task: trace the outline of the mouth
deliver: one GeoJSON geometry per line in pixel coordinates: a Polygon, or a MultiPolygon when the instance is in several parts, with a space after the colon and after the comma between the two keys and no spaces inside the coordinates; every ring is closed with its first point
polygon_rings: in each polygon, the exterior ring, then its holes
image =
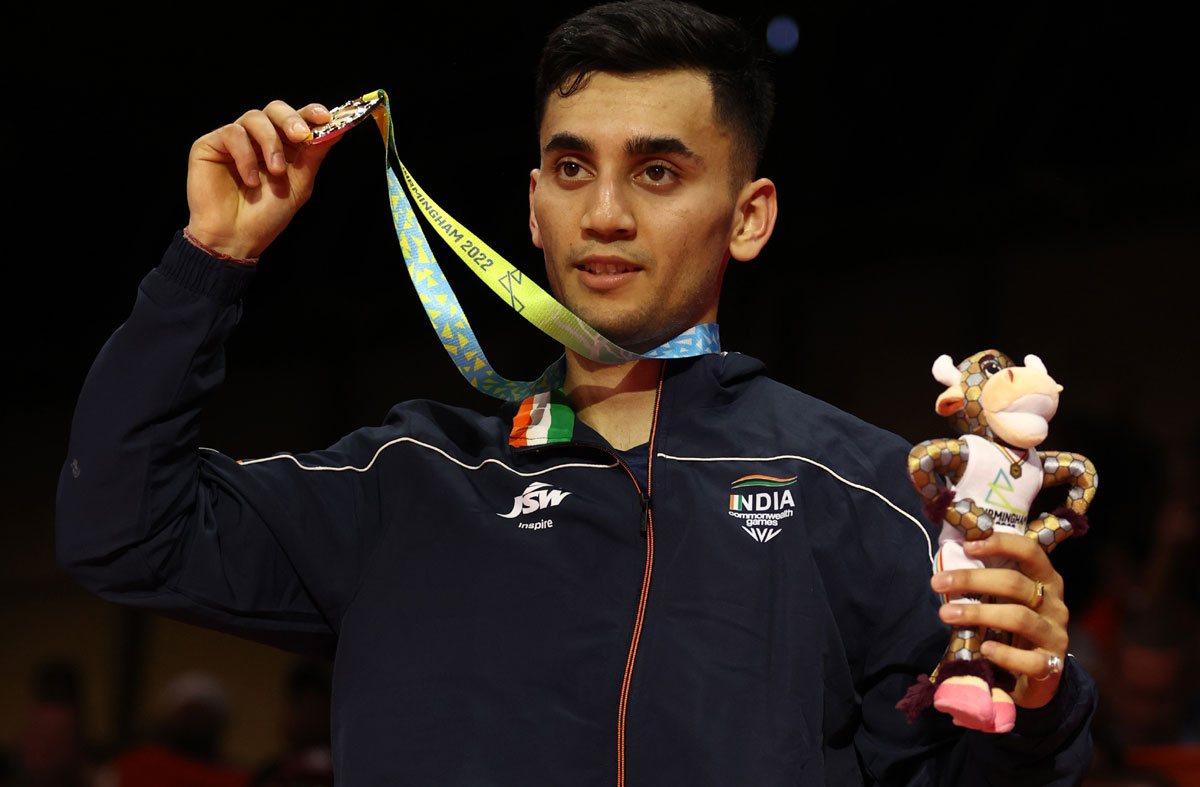
{"type": "Polygon", "coordinates": [[[620,257],[604,256],[590,256],[575,265],[577,269],[593,275],[604,276],[611,276],[640,271],[640,267],[620,257]]]}
{"type": "Polygon", "coordinates": [[[1048,434],[1048,422],[1055,414],[1057,407],[1057,398],[1040,393],[1022,395],[1005,407],[988,414],[988,421],[996,435],[1007,442],[1021,448],[1031,448],[1041,443],[1048,434]]]}
{"type": "Polygon", "coordinates": [[[1055,415],[1057,408],[1057,400],[1045,394],[1033,393],[1020,396],[999,411],[1009,416],[1021,414],[1027,414],[1039,417],[1046,422],[1055,415]]]}
{"type": "Polygon", "coordinates": [[[642,267],[621,257],[596,255],[584,258],[573,267],[579,272],[581,281],[587,288],[597,291],[607,291],[615,289],[629,282],[641,271],[642,267]]]}

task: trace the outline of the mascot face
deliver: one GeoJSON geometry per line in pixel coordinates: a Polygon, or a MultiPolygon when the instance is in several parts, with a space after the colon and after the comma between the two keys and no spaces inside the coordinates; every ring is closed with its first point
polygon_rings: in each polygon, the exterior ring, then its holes
{"type": "Polygon", "coordinates": [[[937,399],[936,409],[939,414],[948,417],[958,432],[999,440],[1018,448],[1031,448],[1041,443],[1047,435],[1049,421],[1056,413],[1061,387],[1050,376],[1041,360],[1036,355],[1027,355],[1022,366],[1018,366],[1006,355],[996,350],[986,350],[969,357],[955,367],[948,356],[940,356],[933,368],[935,378],[948,387],[937,399]]]}

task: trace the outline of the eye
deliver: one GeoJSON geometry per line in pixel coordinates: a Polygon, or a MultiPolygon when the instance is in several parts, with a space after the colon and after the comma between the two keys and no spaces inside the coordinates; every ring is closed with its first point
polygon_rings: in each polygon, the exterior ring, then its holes
{"type": "Polygon", "coordinates": [[[566,178],[576,178],[582,172],[582,168],[578,162],[568,160],[564,160],[555,165],[559,174],[566,178]]]}
{"type": "Polygon", "coordinates": [[[989,359],[981,362],[981,370],[990,377],[1000,372],[1002,367],[1000,365],[995,359],[989,359]]]}
{"type": "Polygon", "coordinates": [[[654,186],[665,186],[675,183],[679,175],[673,168],[666,164],[662,163],[654,163],[645,167],[635,178],[654,186]]]}
{"type": "Polygon", "coordinates": [[[646,176],[651,180],[657,182],[661,181],[669,176],[670,172],[667,168],[661,165],[654,165],[646,169],[646,176]]]}

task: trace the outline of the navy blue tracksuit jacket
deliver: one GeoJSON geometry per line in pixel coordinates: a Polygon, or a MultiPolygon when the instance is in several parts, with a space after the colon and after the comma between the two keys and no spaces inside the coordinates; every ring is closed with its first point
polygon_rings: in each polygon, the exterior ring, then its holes
{"type": "Polygon", "coordinates": [[[904,470],[908,443],[765,377],[758,361],[735,353],[664,362],[646,489],[601,438],[579,422],[537,446],[511,447],[515,406],[488,417],[424,400],[397,405],[382,426],[358,430],[326,450],[239,463],[195,444],[202,399],[224,376],[223,343],[235,326],[251,270],[215,260],[177,237],[160,266],[143,279],[132,315],[104,347],[83,388],[58,491],[59,561],[83,584],[103,597],[294,650],[335,654],[334,745],[339,785],[631,785],[1073,784],[1088,765],[1094,685],[1071,659],[1058,697],[1044,709],[1020,712],[1016,731],[1005,735],[965,733],[931,710],[912,726],[893,707],[917,674],[935,666],[947,641],[928,582],[934,545],[904,470]]]}

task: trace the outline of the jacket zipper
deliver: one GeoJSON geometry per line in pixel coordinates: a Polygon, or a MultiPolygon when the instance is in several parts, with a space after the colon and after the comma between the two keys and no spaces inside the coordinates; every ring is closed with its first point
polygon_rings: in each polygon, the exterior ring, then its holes
{"type": "Polygon", "coordinates": [[[655,437],[665,371],[665,361],[660,366],[660,377],[656,394],[652,420],[647,471],[647,489],[641,496],[642,512],[641,531],[646,540],[646,559],[640,596],[621,690],[618,719],[617,787],[625,787],[625,725],[630,685],[644,618],[653,566],[654,538],[651,502],[652,486],[652,477],[655,437]]]}
{"type": "MultiPolygon", "coordinates": [[[[625,787],[625,723],[629,692],[646,607],[653,564],[654,542],[651,498],[653,461],[655,437],[666,365],[664,361],[660,367],[660,375],[653,409],[647,469],[647,487],[644,493],[632,471],[615,451],[608,447],[586,442],[571,442],[567,444],[596,449],[612,456],[626,471],[638,492],[641,506],[640,532],[646,540],[646,558],[638,607],[623,679],[619,705],[618,722],[617,787],[625,787]]],[[[539,446],[525,449],[532,453],[542,451],[551,446],[539,446]]]]}

